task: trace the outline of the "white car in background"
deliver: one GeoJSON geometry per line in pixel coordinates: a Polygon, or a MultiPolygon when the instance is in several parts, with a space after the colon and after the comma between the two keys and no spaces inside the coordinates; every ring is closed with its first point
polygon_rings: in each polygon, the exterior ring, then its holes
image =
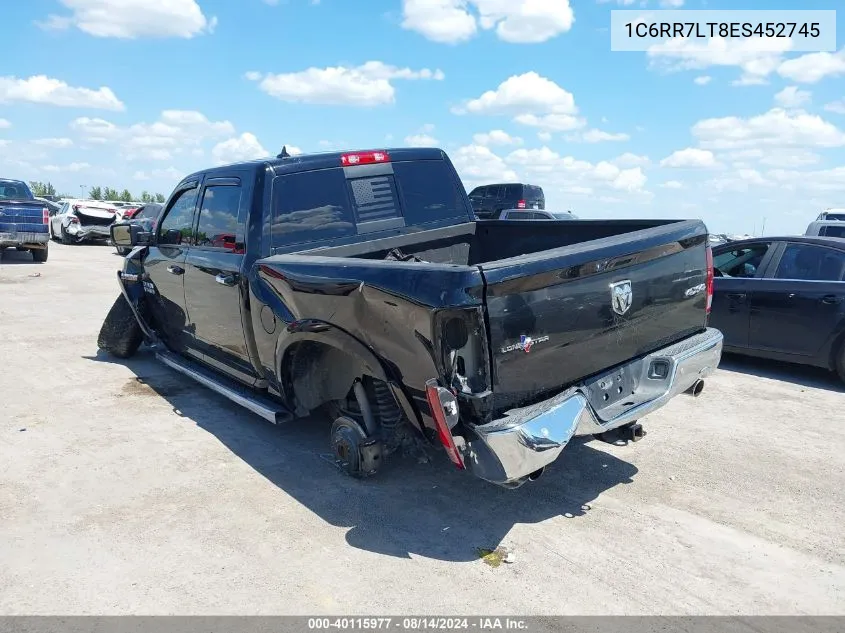
{"type": "Polygon", "coordinates": [[[111,240],[110,228],[113,223],[120,220],[123,214],[113,205],[106,202],[74,199],[65,201],[58,212],[50,217],[49,229],[51,237],[59,240],[64,244],[71,244],[89,240],[111,240]]]}

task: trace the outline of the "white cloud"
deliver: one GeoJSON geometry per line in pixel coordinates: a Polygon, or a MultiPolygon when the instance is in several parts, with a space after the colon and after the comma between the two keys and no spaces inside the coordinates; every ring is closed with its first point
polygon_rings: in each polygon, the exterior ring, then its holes
{"type": "Polygon", "coordinates": [[[806,54],[796,58],[784,61],[777,69],[778,74],[793,81],[801,83],[816,83],[824,78],[829,76],[833,77],[845,74],[845,48],[836,53],[820,52],[806,54]]]}
{"type": "MultiPolygon", "coordinates": [[[[269,157],[270,153],[263,147],[254,134],[246,132],[238,136],[216,144],[211,151],[212,156],[217,164],[225,164],[269,157]]],[[[292,148],[288,146],[288,152],[293,155],[292,148]]]]}
{"type": "Polygon", "coordinates": [[[423,133],[412,135],[405,137],[404,141],[407,146],[416,147],[435,147],[439,145],[439,140],[431,135],[423,133]]]}
{"type": "Polygon", "coordinates": [[[637,167],[632,169],[621,170],[617,176],[613,179],[612,184],[613,188],[628,191],[641,191],[645,185],[647,178],[641,168],[637,167]]]}
{"type": "MultiPolygon", "coordinates": [[[[767,184],[766,179],[757,170],[749,169],[744,169],[733,172],[729,172],[719,177],[706,181],[704,184],[707,190],[717,193],[728,192],[747,192],[756,187],[767,184]]],[[[710,202],[718,203],[718,197],[710,202]]]]}
{"type": "Polygon", "coordinates": [[[683,188],[683,184],[679,181],[675,180],[671,180],[663,183],[660,186],[667,189],[671,189],[675,190],[683,188]]]}
{"type": "Polygon", "coordinates": [[[708,39],[703,42],[684,38],[672,38],[650,47],[647,52],[652,67],[672,72],[684,70],[699,70],[716,66],[741,68],[743,74],[736,85],[751,85],[765,82],[767,77],[781,65],[782,55],[792,49],[791,39],[783,38],[762,38],[728,39],[716,37],[708,39]]]}
{"type": "Polygon", "coordinates": [[[185,174],[183,171],[179,170],[172,166],[162,169],[155,169],[148,172],[142,171],[136,171],[133,176],[133,179],[140,181],[154,180],[167,181],[175,183],[182,179],[185,174]]]}
{"type": "Polygon", "coordinates": [[[486,30],[494,29],[499,39],[512,43],[537,43],[546,41],[570,30],[574,21],[574,15],[568,0],[403,0],[403,28],[418,32],[432,41],[452,44],[467,41],[477,34],[479,28],[486,30]]]}
{"type": "Polygon", "coordinates": [[[649,165],[651,161],[647,156],[634,154],[629,152],[627,152],[610,161],[614,164],[620,167],[630,167],[645,166],[649,165]]]}
{"type": "Polygon", "coordinates": [[[714,155],[711,151],[694,148],[688,148],[676,151],[660,162],[660,167],[677,168],[715,168],[718,164],[714,155]]]}
{"type": "Polygon", "coordinates": [[[254,71],[247,73],[246,78],[258,82],[261,90],[283,101],[317,104],[367,106],[390,104],[395,101],[395,88],[391,82],[398,79],[411,80],[443,80],[445,74],[440,70],[400,68],[377,61],[370,61],[360,66],[351,68],[342,66],[322,68],[311,67],[303,71],[279,74],[270,73],[263,75],[254,71]]]}
{"type": "Polygon", "coordinates": [[[540,128],[546,131],[555,131],[562,132],[575,130],[582,127],[587,123],[583,118],[565,114],[551,114],[539,116],[532,114],[522,114],[515,117],[514,121],[523,125],[540,128]]]}
{"type": "Polygon", "coordinates": [[[829,103],[824,106],[824,110],[830,112],[838,114],[845,114],[845,99],[840,99],[840,100],[829,103]]]}
{"type": "Polygon", "coordinates": [[[552,137],[551,133],[547,131],[541,131],[537,133],[537,135],[538,139],[543,142],[547,142],[551,141],[552,137]]]}
{"type": "Polygon", "coordinates": [[[140,38],[161,38],[170,37],[189,38],[206,33],[212,33],[218,19],[205,16],[196,0],[59,0],[70,11],[70,15],[49,15],[46,21],[39,24],[43,29],[60,30],[73,26],[93,36],[129,39],[140,38]]]}
{"type": "Polygon", "coordinates": [[[66,165],[46,165],[41,168],[44,171],[54,173],[58,172],[62,173],[69,172],[80,172],[91,168],[90,164],[86,162],[73,162],[66,165]]]}
{"type": "Polygon", "coordinates": [[[491,146],[521,145],[523,142],[523,138],[512,136],[503,130],[497,129],[486,133],[478,133],[473,136],[474,143],[478,145],[491,146]]]}
{"type": "Polygon", "coordinates": [[[813,152],[804,149],[792,147],[787,149],[772,148],[762,149],[748,149],[731,151],[721,155],[724,159],[732,161],[735,168],[742,168],[754,163],[758,163],[764,166],[786,168],[793,168],[821,163],[821,156],[813,152]]]}
{"type": "Polygon", "coordinates": [[[778,187],[794,191],[811,191],[824,192],[828,191],[845,192],[845,165],[835,168],[812,171],[784,170],[775,169],[768,172],[766,176],[777,183],[778,187]]]}
{"type": "Polygon", "coordinates": [[[108,121],[98,118],[79,117],[71,122],[71,128],[79,133],[85,142],[95,144],[116,144],[122,156],[128,160],[145,159],[164,161],[171,159],[186,148],[193,148],[204,140],[220,138],[234,134],[235,128],[230,121],[211,121],[203,114],[196,111],[164,110],[157,121],[150,123],[137,123],[127,127],[120,127],[108,121]]]}
{"type": "Polygon", "coordinates": [[[630,136],[625,133],[611,133],[596,129],[591,129],[580,135],[579,140],[589,143],[609,142],[630,141],[630,136]]]}
{"type": "Polygon", "coordinates": [[[57,106],[99,109],[122,111],[126,108],[109,87],[102,87],[95,89],[73,87],[62,81],[42,75],[37,75],[24,79],[19,79],[13,76],[0,77],[0,103],[18,101],[45,104],[57,106]]]}
{"type": "Polygon", "coordinates": [[[694,83],[697,85],[702,85],[700,86],[706,85],[710,83],[712,79],[712,77],[707,75],[701,75],[703,76],[699,76],[694,79],[694,83]]]}
{"type": "Polygon", "coordinates": [[[487,147],[475,144],[471,144],[460,148],[451,154],[451,158],[462,180],[469,190],[476,185],[488,182],[500,182],[517,181],[518,177],[515,171],[508,166],[502,158],[493,152],[487,147]]]}
{"type": "Polygon", "coordinates": [[[552,81],[532,71],[519,75],[514,75],[505,80],[494,90],[489,90],[477,98],[467,102],[463,108],[453,109],[455,113],[462,114],[467,112],[475,114],[512,114],[537,112],[575,115],[577,111],[572,94],[552,81]]]}
{"type": "Polygon", "coordinates": [[[776,104],[784,108],[799,108],[807,104],[811,101],[811,93],[807,91],[801,90],[794,86],[788,86],[773,96],[776,104]]]}
{"type": "Polygon", "coordinates": [[[403,0],[403,18],[402,27],[406,29],[416,31],[432,41],[443,43],[458,43],[472,38],[477,33],[477,25],[475,17],[466,10],[465,6],[452,0],[403,0]]]}
{"type": "Polygon", "coordinates": [[[510,153],[506,158],[508,164],[518,166],[526,172],[535,174],[554,185],[570,193],[579,193],[572,189],[580,186],[580,193],[592,191],[594,187],[639,193],[645,193],[644,187],[648,179],[640,166],[627,169],[622,169],[617,165],[607,161],[601,161],[595,164],[568,156],[563,157],[546,146],[538,149],[519,149],[510,153]]]}
{"type": "Polygon", "coordinates": [[[0,129],[7,129],[11,127],[12,126],[11,122],[6,119],[2,118],[0,118],[0,129]]]}
{"type": "Polygon", "coordinates": [[[32,141],[34,144],[47,147],[56,148],[67,148],[73,146],[73,141],[68,138],[43,138],[32,141]]]}
{"type": "Polygon", "coordinates": [[[713,149],[732,149],[753,148],[761,146],[777,146],[838,147],[845,146],[845,132],[818,116],[801,111],[790,112],[780,108],[774,108],[766,113],[746,119],[738,117],[728,117],[707,119],[697,122],[692,129],[693,135],[697,137],[701,146],[713,149]]]}

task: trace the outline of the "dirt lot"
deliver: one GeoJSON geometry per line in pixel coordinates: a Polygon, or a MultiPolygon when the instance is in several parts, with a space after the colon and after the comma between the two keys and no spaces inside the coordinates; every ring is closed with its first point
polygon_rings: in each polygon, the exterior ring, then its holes
{"type": "Polygon", "coordinates": [[[322,419],[274,427],[155,362],[147,350],[125,364],[98,355],[95,335],[117,292],[114,272],[121,261],[108,246],[53,246],[48,264],[33,264],[28,254],[8,252],[0,264],[0,395],[0,614],[301,614],[494,613],[531,614],[845,614],[845,395],[833,378],[821,372],[728,358],[698,399],[683,396],[644,421],[649,437],[626,448],[591,442],[574,442],[543,478],[516,491],[504,490],[460,474],[443,457],[428,465],[398,459],[376,479],[362,483],[345,478],[326,460],[328,427],[322,419]],[[476,550],[501,546],[514,551],[514,563],[491,566],[476,550]]]}

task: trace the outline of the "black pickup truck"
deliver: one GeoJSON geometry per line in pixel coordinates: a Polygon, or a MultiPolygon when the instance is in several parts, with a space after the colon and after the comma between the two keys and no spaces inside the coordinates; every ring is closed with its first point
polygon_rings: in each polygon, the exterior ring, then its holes
{"type": "Polygon", "coordinates": [[[463,185],[445,152],[430,147],[289,156],[212,168],[186,177],[170,196],[154,234],[137,225],[116,225],[111,232],[116,246],[133,247],[117,277],[122,292],[103,324],[98,345],[118,357],[131,356],[145,340],[163,362],[276,424],[320,410],[332,413],[331,441],[338,463],[354,476],[373,475],[386,456],[402,447],[442,446],[453,464],[491,482],[513,488],[538,477],[575,435],[621,435],[635,441],[644,433],[636,421],[684,391],[697,395],[721,359],[722,334],[707,326],[713,285],[712,259],[705,226],[698,220],[646,220],[534,222],[476,221],[463,185]]]}

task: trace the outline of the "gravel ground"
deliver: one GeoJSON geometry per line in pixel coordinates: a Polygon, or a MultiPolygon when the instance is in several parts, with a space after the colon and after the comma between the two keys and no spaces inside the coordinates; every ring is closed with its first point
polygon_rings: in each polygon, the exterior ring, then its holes
{"type": "Polygon", "coordinates": [[[276,428],[155,362],[144,349],[129,362],[116,362],[97,353],[96,334],[118,291],[113,273],[121,262],[110,247],[52,245],[48,263],[35,265],[27,253],[7,252],[0,263],[0,395],[0,614],[354,614],[845,614],[845,395],[835,379],[824,372],[728,357],[698,399],[683,396],[643,421],[649,436],[628,448],[581,441],[573,443],[539,481],[511,492],[458,473],[443,457],[426,464],[396,459],[376,479],[359,483],[343,476],[325,459],[329,423],[315,418],[276,428]],[[513,553],[514,562],[493,566],[477,552],[502,546],[513,553]]]}

